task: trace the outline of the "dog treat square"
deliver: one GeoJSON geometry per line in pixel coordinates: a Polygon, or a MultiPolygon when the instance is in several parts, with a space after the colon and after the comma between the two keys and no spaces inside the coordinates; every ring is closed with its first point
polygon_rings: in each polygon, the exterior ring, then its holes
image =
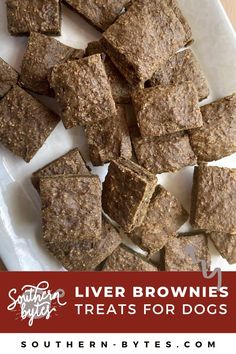
{"type": "Polygon", "coordinates": [[[194,86],[190,81],[168,86],[160,86],[142,89],[135,91],[132,95],[133,102],[139,128],[142,136],[145,137],[152,137],[165,135],[189,129],[197,128],[202,126],[202,118],[200,109],[198,105],[198,97],[197,92],[194,86]]]}
{"type": "Polygon", "coordinates": [[[80,0],[65,0],[65,4],[66,3],[73,9],[88,20],[92,24],[98,29],[103,31],[107,29],[125,10],[125,6],[129,4],[131,0],[86,0],[88,1],[80,0]]]}
{"type": "Polygon", "coordinates": [[[61,9],[60,0],[6,0],[7,7],[7,11],[8,29],[11,34],[16,36],[21,35],[27,35],[31,32],[39,32],[44,33],[50,35],[60,35],[61,29],[61,9]]]}
{"type": "Polygon", "coordinates": [[[208,97],[209,95],[209,88],[205,77],[198,61],[191,49],[187,49],[177,53],[172,56],[153,74],[152,78],[148,81],[148,85],[154,87],[160,85],[169,85],[186,81],[192,81],[197,91],[198,95],[200,101],[208,97]]]}
{"type": "Polygon", "coordinates": [[[209,234],[209,235],[213,243],[221,255],[221,256],[227,260],[229,264],[235,264],[236,262],[236,234],[229,234],[217,232],[213,232],[209,234]]]}
{"type": "Polygon", "coordinates": [[[6,94],[7,94],[10,89],[16,84],[17,84],[18,78],[18,73],[7,63],[1,58],[0,59],[0,99],[6,94]]]}
{"type": "Polygon", "coordinates": [[[111,119],[116,115],[116,110],[115,103],[113,99],[110,86],[100,54],[96,54],[80,60],[72,61],[62,64],[56,65],[53,70],[50,79],[50,83],[55,92],[58,101],[62,110],[62,119],[65,126],[68,129],[78,125],[85,126],[100,121],[100,120],[111,119]]]}
{"type": "MultiPolygon", "coordinates": [[[[106,55],[104,60],[104,64],[105,68],[111,87],[112,94],[115,102],[118,104],[123,104],[130,103],[131,101],[131,86],[124,77],[118,70],[112,62],[110,58],[106,55]]],[[[100,41],[95,41],[89,43],[86,50],[86,55],[89,56],[95,54],[101,54],[105,51],[103,49],[100,41]]]]}
{"type": "Polygon", "coordinates": [[[108,257],[106,261],[102,270],[105,271],[158,271],[158,269],[147,261],[144,257],[142,257],[136,253],[122,246],[123,247],[120,246],[108,257]]]}
{"type": "Polygon", "coordinates": [[[49,176],[62,175],[90,175],[90,172],[87,167],[82,157],[78,148],[75,148],[64,155],[53,161],[32,174],[32,179],[31,177],[32,182],[36,189],[39,189],[39,182],[40,178],[49,176]]]}
{"type": "Polygon", "coordinates": [[[180,132],[173,134],[167,135],[160,137],[142,138],[138,129],[135,127],[131,129],[131,134],[132,142],[137,160],[140,165],[145,168],[152,173],[157,174],[168,172],[175,172],[181,169],[186,166],[191,166],[196,164],[197,160],[189,142],[189,138],[188,134],[184,132],[180,132]]]}
{"type": "Polygon", "coordinates": [[[103,185],[102,202],[104,211],[108,216],[119,224],[125,231],[129,233],[135,228],[141,225],[147,212],[148,206],[157,184],[156,176],[131,161],[121,158],[120,159],[111,161],[105,181],[103,185]]]}
{"type": "Polygon", "coordinates": [[[172,55],[181,48],[191,41],[191,30],[177,5],[176,0],[169,0],[165,1],[155,0],[148,1],[144,0],[137,0],[128,8],[127,12],[118,18],[116,22],[107,29],[103,34],[102,43],[106,52],[120,71],[131,84],[136,84],[143,83],[152,77],[155,71],[172,55]]]}
{"type": "Polygon", "coordinates": [[[179,228],[188,220],[188,214],[177,199],[161,186],[158,185],[154,193],[148,208],[147,214],[141,226],[133,230],[133,231],[129,236],[133,242],[145,251],[151,256],[163,248],[170,238],[174,236],[179,228]]]}
{"type": "Polygon", "coordinates": [[[132,155],[132,149],[128,126],[126,119],[126,112],[123,106],[119,105],[117,108],[117,115],[110,119],[105,120],[91,125],[86,128],[86,135],[88,140],[89,152],[91,161],[95,166],[99,166],[112,160],[121,157],[128,159],[131,159],[132,155]]]}
{"type": "Polygon", "coordinates": [[[208,243],[206,235],[204,233],[200,233],[195,235],[191,235],[185,234],[176,238],[169,240],[165,247],[165,271],[195,271],[210,270],[211,259],[208,247],[208,243]],[[204,264],[202,268],[202,260],[204,264]]]}
{"type": "Polygon", "coordinates": [[[217,160],[236,152],[236,94],[224,98],[202,107],[201,111],[203,119],[203,127],[189,131],[190,137],[190,142],[199,162],[205,162],[217,160]]]}
{"type": "Polygon", "coordinates": [[[59,117],[18,86],[14,86],[0,102],[0,143],[10,150],[16,155],[22,157],[27,163],[31,160],[44,143],[59,121],[59,117]]]}
{"type": "Polygon", "coordinates": [[[98,265],[104,261],[120,244],[121,240],[120,236],[118,232],[107,220],[103,218],[102,225],[102,231],[100,240],[85,240],[79,241],[75,243],[65,242],[57,242],[53,243],[49,242],[46,242],[46,246],[49,250],[62,264],[67,270],[72,271],[94,271],[98,265]]]}
{"type": "Polygon", "coordinates": [[[233,234],[236,234],[236,169],[233,169],[201,165],[195,168],[192,194],[191,221],[194,226],[210,231],[216,231],[233,234]]]}
{"type": "Polygon", "coordinates": [[[100,239],[101,235],[101,185],[97,176],[53,176],[51,177],[44,177],[40,179],[40,189],[42,204],[42,217],[43,239],[48,242],[75,242],[83,240],[100,239]]]}
{"type": "Polygon", "coordinates": [[[28,40],[28,46],[24,55],[22,63],[20,79],[22,85],[26,88],[30,90],[39,94],[52,96],[52,92],[48,80],[48,75],[50,74],[51,70],[56,64],[65,62],[71,58],[73,59],[75,56],[79,59],[84,56],[84,51],[81,49],[75,49],[65,45],[61,43],[55,39],[42,34],[32,32],[28,40]]]}

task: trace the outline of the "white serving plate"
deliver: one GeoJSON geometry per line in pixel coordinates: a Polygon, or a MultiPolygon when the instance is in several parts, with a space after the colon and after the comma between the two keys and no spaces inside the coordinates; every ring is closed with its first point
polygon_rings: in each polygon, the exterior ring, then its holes
{"type": "MultiPolygon", "coordinates": [[[[82,129],[78,127],[68,131],[60,123],[40,150],[29,164],[25,162],[0,146],[0,255],[9,270],[29,271],[34,270],[40,271],[59,270],[63,269],[44,248],[41,243],[40,228],[40,200],[29,180],[32,172],[65,153],[72,148],[78,146],[88,162],[88,155],[87,147],[82,129]]],[[[203,104],[207,103],[236,91],[236,36],[233,28],[225,13],[219,0],[179,0],[180,5],[192,28],[195,40],[193,48],[201,63],[203,69],[208,79],[211,90],[211,96],[203,104]]],[[[58,38],[63,43],[79,48],[85,48],[89,41],[98,39],[101,35],[78,15],[63,6],[63,17],[62,36],[58,38]]],[[[0,56],[14,67],[19,70],[23,54],[26,47],[27,37],[11,37],[7,30],[5,0],[0,0],[0,56]]],[[[179,198],[187,210],[189,210],[192,181],[193,167],[187,167],[176,173],[159,175],[159,182],[179,198]]],[[[212,262],[212,267],[220,267],[224,270],[236,270],[236,265],[231,266],[222,258],[211,244],[212,262]]],[[[236,154],[211,164],[228,167],[236,167],[236,154]]],[[[99,167],[92,170],[103,180],[108,167],[99,167]]],[[[53,100],[40,97],[50,108],[57,109],[53,100]]],[[[184,225],[184,230],[188,229],[189,225],[184,225]]]]}

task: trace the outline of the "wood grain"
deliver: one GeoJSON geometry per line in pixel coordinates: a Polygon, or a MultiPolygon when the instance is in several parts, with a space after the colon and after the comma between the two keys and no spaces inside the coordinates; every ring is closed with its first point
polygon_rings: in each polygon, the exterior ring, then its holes
{"type": "Polygon", "coordinates": [[[222,3],[235,29],[236,29],[236,1],[234,0],[221,0],[222,3]]]}

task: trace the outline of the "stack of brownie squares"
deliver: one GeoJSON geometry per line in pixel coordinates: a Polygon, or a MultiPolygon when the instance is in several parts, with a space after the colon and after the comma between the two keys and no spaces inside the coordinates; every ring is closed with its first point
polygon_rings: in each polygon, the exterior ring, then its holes
{"type": "Polygon", "coordinates": [[[210,92],[207,81],[191,46],[193,40],[192,31],[175,0],[121,0],[117,1],[105,0],[64,0],[65,4],[85,18],[102,33],[100,41],[89,43],[86,50],[68,47],[49,35],[59,35],[61,31],[61,2],[57,0],[42,0],[38,2],[27,0],[7,0],[8,29],[12,35],[30,35],[19,74],[6,63],[0,59],[0,142],[15,154],[30,162],[61,118],[66,130],[80,125],[84,128],[88,143],[90,160],[95,167],[110,163],[103,185],[87,166],[78,148],[74,149],[32,174],[32,182],[40,195],[42,203],[42,235],[45,246],[68,271],[156,271],[163,269],[170,271],[197,271],[210,269],[210,255],[208,247],[209,236],[222,256],[230,263],[236,263],[236,170],[209,166],[206,164],[236,152],[236,94],[229,96],[199,108],[199,102],[208,97],[210,92]],[[190,221],[194,230],[187,234],[177,232],[190,216],[178,199],[158,183],[157,174],[178,171],[184,167],[195,166],[190,221]],[[60,107],[60,118],[37,101],[29,92],[55,97],[60,107]],[[125,246],[122,238],[124,234],[142,251],[143,256],[125,246]],[[154,263],[155,255],[160,251],[164,262],[154,263]],[[130,109],[134,111],[134,118],[130,119],[130,109]]]}

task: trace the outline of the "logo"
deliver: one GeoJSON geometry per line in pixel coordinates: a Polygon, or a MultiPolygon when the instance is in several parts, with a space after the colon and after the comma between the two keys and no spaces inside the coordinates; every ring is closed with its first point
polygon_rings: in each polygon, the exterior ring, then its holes
{"type": "Polygon", "coordinates": [[[50,319],[52,314],[57,312],[58,305],[60,307],[64,306],[68,303],[60,300],[65,296],[65,292],[63,289],[59,289],[53,292],[49,289],[49,283],[46,281],[42,281],[36,285],[24,285],[21,289],[21,294],[18,295],[17,289],[14,288],[9,291],[8,295],[12,302],[8,305],[7,310],[12,311],[17,311],[17,319],[20,318],[23,320],[28,320],[28,324],[31,328],[35,320],[45,318],[46,320],[50,319]]]}

